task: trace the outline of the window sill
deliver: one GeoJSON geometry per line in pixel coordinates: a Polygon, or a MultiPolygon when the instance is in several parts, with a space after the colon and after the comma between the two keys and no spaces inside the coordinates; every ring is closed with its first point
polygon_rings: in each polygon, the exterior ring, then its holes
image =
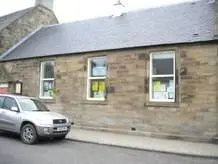
{"type": "Polygon", "coordinates": [[[86,104],[97,105],[108,105],[108,101],[106,100],[100,101],[102,100],[86,100],[82,101],[82,104],[86,104]]]}
{"type": "Polygon", "coordinates": [[[177,107],[178,108],[180,106],[178,102],[147,102],[143,105],[146,107],[177,107]]]}

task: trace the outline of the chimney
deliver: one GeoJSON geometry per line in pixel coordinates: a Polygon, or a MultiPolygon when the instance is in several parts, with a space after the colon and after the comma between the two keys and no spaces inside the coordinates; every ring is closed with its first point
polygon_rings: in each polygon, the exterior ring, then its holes
{"type": "Polygon", "coordinates": [[[53,0],[35,0],[35,5],[42,5],[51,10],[53,10],[53,0]]]}
{"type": "Polygon", "coordinates": [[[122,4],[120,0],[119,0],[113,5],[114,7],[113,17],[118,17],[123,15],[124,14],[124,10],[125,6],[122,4]]]}

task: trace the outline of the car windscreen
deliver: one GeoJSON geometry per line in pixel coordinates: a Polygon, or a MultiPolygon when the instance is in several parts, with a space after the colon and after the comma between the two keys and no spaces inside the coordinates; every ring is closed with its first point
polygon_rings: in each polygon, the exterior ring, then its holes
{"type": "Polygon", "coordinates": [[[23,111],[49,111],[49,110],[43,103],[36,99],[20,98],[18,98],[18,101],[23,111]]]}

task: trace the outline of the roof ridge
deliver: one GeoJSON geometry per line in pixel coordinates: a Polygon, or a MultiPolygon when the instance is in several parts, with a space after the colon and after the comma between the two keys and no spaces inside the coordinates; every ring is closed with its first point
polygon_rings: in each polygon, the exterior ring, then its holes
{"type": "Polygon", "coordinates": [[[9,13],[5,15],[0,16],[0,18],[6,17],[20,12],[27,10],[27,11],[34,8],[36,6],[32,6],[32,7],[25,8],[11,13],[9,13]]]}
{"type": "MultiPolygon", "coordinates": [[[[163,6],[159,6],[148,8],[140,8],[136,10],[131,10],[124,13],[124,15],[127,14],[132,13],[143,12],[151,10],[155,10],[155,9],[157,10],[163,8],[167,8],[180,5],[191,4],[194,2],[200,2],[205,1],[205,2],[208,0],[192,0],[188,1],[176,4],[170,4],[163,6]]],[[[90,21],[94,20],[107,18],[110,17],[108,18],[112,17],[112,13],[111,15],[102,16],[90,18],[78,20],[73,21],[69,22],[59,23],[60,24],[46,25],[43,27],[47,28],[56,26],[60,26],[68,24],[77,23],[81,22],[90,21]]],[[[112,18],[115,19],[117,18],[112,18]]],[[[120,17],[122,17],[121,15],[120,17]]]]}
{"type": "Polygon", "coordinates": [[[13,16],[14,14],[15,17],[9,21],[9,22],[4,25],[4,23],[2,27],[0,27],[0,31],[1,30],[8,26],[18,19],[22,17],[27,13],[34,9],[36,7],[30,7],[28,8],[14,12],[1,17],[0,18],[1,19],[2,19],[13,16]],[[18,14],[21,13],[21,15],[18,15],[16,18],[16,14],[18,14]]]}

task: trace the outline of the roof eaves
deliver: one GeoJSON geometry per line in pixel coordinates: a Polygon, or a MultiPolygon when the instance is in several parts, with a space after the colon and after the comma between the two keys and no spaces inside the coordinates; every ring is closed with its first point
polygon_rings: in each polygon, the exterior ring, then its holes
{"type": "Polygon", "coordinates": [[[26,41],[37,32],[42,28],[44,27],[40,27],[38,28],[32,32],[30,33],[22,39],[17,43],[14,45],[9,49],[1,55],[0,56],[0,62],[2,60],[13,51],[23,43],[26,41]]]}
{"type": "Polygon", "coordinates": [[[171,46],[178,45],[195,44],[212,43],[217,43],[218,39],[217,40],[213,39],[211,40],[203,40],[199,41],[183,42],[167,43],[159,44],[143,45],[136,46],[130,47],[119,47],[112,49],[114,48],[108,49],[102,49],[96,50],[84,51],[68,52],[67,52],[60,54],[45,55],[41,56],[24,57],[19,58],[5,59],[0,59],[0,62],[5,62],[10,61],[21,60],[37,58],[52,57],[66,55],[78,55],[88,53],[108,51],[125,50],[139,48],[157,47],[162,46],[171,46]]]}

